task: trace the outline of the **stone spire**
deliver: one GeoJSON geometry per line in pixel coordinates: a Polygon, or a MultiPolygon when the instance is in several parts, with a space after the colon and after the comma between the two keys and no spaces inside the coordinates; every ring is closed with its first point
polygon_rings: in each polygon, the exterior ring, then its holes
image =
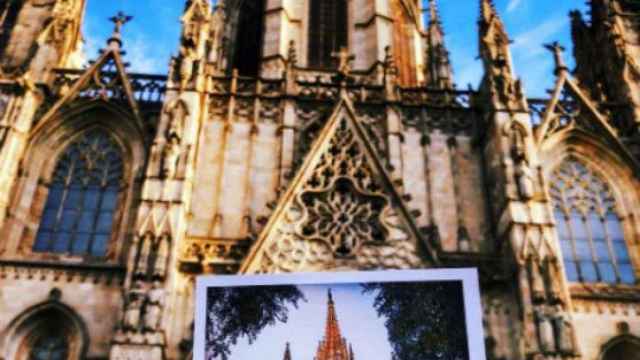
{"type": "Polygon", "coordinates": [[[481,12],[479,22],[479,45],[480,53],[484,66],[485,73],[481,90],[490,96],[494,107],[501,108],[507,108],[511,110],[521,110],[527,107],[523,97],[521,84],[516,78],[514,74],[512,59],[509,47],[510,41],[503,22],[499,16],[492,0],[480,0],[481,12]]]}
{"type": "Polygon", "coordinates": [[[338,321],[335,310],[335,305],[330,288],[328,291],[328,306],[327,319],[324,337],[320,343],[316,355],[315,360],[352,360],[353,356],[350,352],[345,339],[341,335],[338,321]]]}
{"type": "Polygon", "coordinates": [[[449,89],[453,88],[453,73],[448,52],[445,45],[444,38],[444,33],[441,22],[436,0],[429,0],[429,22],[427,32],[425,79],[425,84],[429,87],[433,87],[441,89],[449,89]]]}
{"type": "Polygon", "coordinates": [[[510,41],[505,28],[504,24],[499,16],[494,4],[492,0],[481,0],[481,11],[479,23],[480,42],[479,47],[482,59],[486,67],[506,67],[511,74],[513,68],[509,46],[510,41]]]}
{"type": "Polygon", "coordinates": [[[288,342],[287,341],[286,346],[283,360],[292,360],[292,357],[290,347],[290,343],[288,342]]]}

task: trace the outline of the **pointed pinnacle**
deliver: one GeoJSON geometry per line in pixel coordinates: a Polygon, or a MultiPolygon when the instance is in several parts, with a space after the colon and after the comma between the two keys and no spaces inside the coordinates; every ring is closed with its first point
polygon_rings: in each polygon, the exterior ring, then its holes
{"type": "Polygon", "coordinates": [[[440,18],[436,0],[429,0],[429,5],[430,23],[440,23],[440,18]]]}
{"type": "Polygon", "coordinates": [[[497,11],[494,4],[492,0],[480,0],[481,2],[480,6],[481,8],[481,18],[485,21],[489,21],[492,17],[497,16],[497,11]]]}

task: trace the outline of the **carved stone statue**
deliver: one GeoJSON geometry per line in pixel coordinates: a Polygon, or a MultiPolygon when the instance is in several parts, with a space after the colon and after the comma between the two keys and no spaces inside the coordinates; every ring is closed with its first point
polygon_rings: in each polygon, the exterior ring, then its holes
{"type": "Polygon", "coordinates": [[[53,7],[56,1],[54,0],[33,0],[25,2],[17,17],[16,24],[12,31],[1,58],[0,66],[7,73],[15,73],[20,70],[28,67],[28,63],[34,55],[33,48],[38,37],[44,29],[47,22],[51,19],[53,7]]]}
{"type": "Polygon", "coordinates": [[[148,271],[148,265],[152,242],[152,234],[146,234],[139,239],[141,243],[139,249],[139,255],[137,261],[135,274],[137,278],[142,278],[146,276],[148,271]]]}
{"type": "Polygon", "coordinates": [[[163,178],[171,179],[175,178],[176,175],[181,152],[181,146],[178,138],[172,137],[168,141],[163,150],[162,163],[162,171],[161,173],[163,178]]]}
{"type": "Polygon", "coordinates": [[[528,200],[532,199],[534,197],[535,193],[534,178],[535,180],[534,174],[526,158],[522,157],[523,158],[517,160],[515,167],[515,175],[519,194],[523,199],[528,200]]]}
{"type": "Polygon", "coordinates": [[[139,327],[141,318],[141,312],[145,297],[144,295],[144,291],[140,282],[136,281],[131,289],[127,295],[123,325],[125,330],[133,331],[137,331],[139,327]]]}
{"type": "Polygon", "coordinates": [[[154,266],[153,273],[154,278],[159,279],[165,278],[168,259],[170,236],[168,235],[164,235],[160,237],[159,242],[157,246],[155,262],[154,266]]]}
{"type": "Polygon", "coordinates": [[[554,319],[553,319],[556,330],[556,341],[558,349],[561,353],[566,354],[575,354],[574,329],[569,317],[561,305],[557,305],[554,309],[554,319]]]}
{"type": "Polygon", "coordinates": [[[181,89],[185,89],[191,81],[193,77],[194,71],[195,66],[197,58],[196,52],[194,48],[190,46],[182,45],[180,51],[180,69],[179,73],[180,77],[180,85],[181,89]]]}
{"type": "Polygon", "coordinates": [[[540,302],[545,300],[545,285],[540,268],[540,265],[536,259],[532,259],[530,262],[530,266],[531,286],[533,301],[540,302]]]}
{"type": "Polygon", "coordinates": [[[552,260],[547,260],[546,265],[544,268],[544,274],[548,282],[549,293],[551,299],[554,303],[558,303],[562,301],[561,292],[561,286],[559,276],[560,276],[559,271],[557,267],[558,265],[556,261],[552,260]]]}
{"type": "Polygon", "coordinates": [[[181,100],[177,100],[166,112],[169,118],[165,135],[166,139],[176,138],[179,142],[182,140],[184,128],[185,119],[188,114],[187,105],[181,100]]]}
{"type": "Polygon", "coordinates": [[[165,291],[160,282],[156,281],[148,295],[146,308],[145,309],[144,322],[143,326],[145,331],[155,331],[159,329],[162,313],[162,309],[164,302],[165,295],[165,291]]]}
{"type": "Polygon", "coordinates": [[[44,29],[38,40],[39,48],[36,55],[33,60],[30,68],[33,74],[36,79],[41,79],[45,72],[58,64],[60,56],[64,52],[68,36],[67,35],[68,30],[74,22],[72,9],[69,3],[60,2],[54,10],[54,18],[50,24],[44,29]]]}
{"type": "Polygon", "coordinates": [[[544,352],[554,352],[555,350],[554,332],[553,327],[552,320],[547,311],[545,307],[539,305],[534,311],[535,316],[538,327],[538,334],[539,340],[540,350],[544,352]]]}

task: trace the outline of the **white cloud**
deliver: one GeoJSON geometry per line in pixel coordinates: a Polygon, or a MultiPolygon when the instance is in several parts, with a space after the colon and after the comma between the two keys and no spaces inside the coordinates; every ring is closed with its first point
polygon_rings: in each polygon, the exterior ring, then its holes
{"type": "Polygon", "coordinates": [[[551,19],[542,23],[534,28],[518,35],[514,39],[514,43],[511,50],[519,57],[526,59],[538,56],[545,52],[545,51],[542,45],[552,40],[552,37],[557,34],[568,25],[568,18],[563,16],[551,19]]]}
{"type": "Polygon", "coordinates": [[[561,35],[560,33],[568,26],[568,19],[565,17],[556,17],[541,23],[537,26],[530,30],[517,35],[514,39],[514,43],[511,48],[517,73],[522,77],[526,90],[528,96],[545,96],[546,90],[553,85],[554,79],[552,75],[553,69],[552,55],[542,45],[551,42],[561,35]]]}
{"type": "Polygon", "coordinates": [[[507,12],[509,13],[514,11],[522,4],[522,0],[511,0],[508,4],[507,8],[507,12]]]}
{"type": "Polygon", "coordinates": [[[131,66],[128,70],[133,72],[146,73],[153,73],[151,74],[166,72],[165,65],[159,60],[157,56],[153,56],[158,52],[153,50],[149,40],[140,36],[128,39],[128,40],[125,44],[126,55],[124,59],[127,62],[131,64],[131,66]]]}

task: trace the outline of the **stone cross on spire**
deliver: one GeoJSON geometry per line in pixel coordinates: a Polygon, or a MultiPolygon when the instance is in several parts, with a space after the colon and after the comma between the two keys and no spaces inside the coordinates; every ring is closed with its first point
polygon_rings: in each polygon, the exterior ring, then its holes
{"type": "Polygon", "coordinates": [[[556,74],[569,70],[565,63],[563,57],[563,53],[566,49],[556,41],[553,42],[549,44],[545,44],[544,47],[551,51],[554,56],[555,66],[555,70],[556,74]]]}
{"type": "Polygon", "coordinates": [[[122,45],[121,34],[122,27],[127,23],[133,19],[133,16],[127,16],[124,12],[120,11],[114,16],[108,19],[114,23],[114,29],[112,34],[107,43],[109,46],[118,48],[122,45]]]}
{"type": "Polygon", "coordinates": [[[114,34],[120,34],[121,32],[122,27],[127,23],[133,19],[133,17],[128,15],[124,15],[126,14],[120,10],[116,15],[116,16],[109,18],[110,21],[114,23],[114,34]]]}

